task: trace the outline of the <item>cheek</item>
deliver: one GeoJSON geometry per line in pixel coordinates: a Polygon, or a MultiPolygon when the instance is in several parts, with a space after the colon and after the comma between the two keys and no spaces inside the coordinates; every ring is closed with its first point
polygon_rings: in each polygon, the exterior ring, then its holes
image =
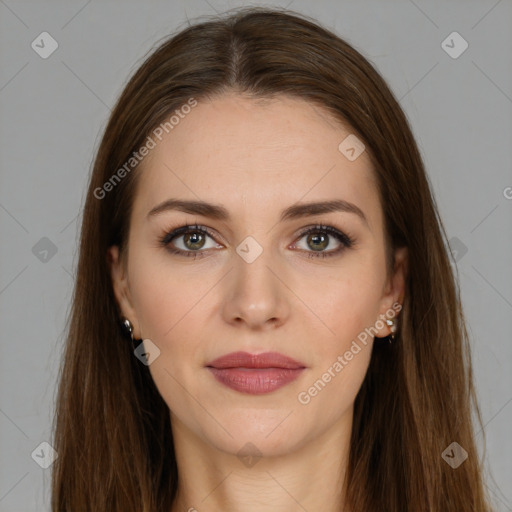
{"type": "Polygon", "coordinates": [[[176,332],[188,322],[181,322],[190,318],[203,304],[203,299],[213,284],[204,273],[179,272],[179,267],[174,267],[170,261],[170,256],[166,257],[149,250],[138,252],[134,250],[131,261],[130,278],[130,288],[132,292],[132,299],[142,333],[146,337],[163,344],[174,337],[176,332]]]}
{"type": "Polygon", "coordinates": [[[381,296],[382,279],[375,266],[361,265],[348,266],[342,271],[333,274],[325,283],[323,287],[313,286],[310,281],[302,290],[302,295],[304,303],[309,306],[329,329],[324,329],[327,339],[332,341],[324,345],[325,351],[330,352],[343,350],[350,345],[351,341],[366,329],[374,325],[378,318],[379,304],[381,296]]]}
{"type": "Polygon", "coordinates": [[[320,411],[327,423],[337,421],[352,405],[365,377],[371,357],[373,342],[372,332],[367,329],[373,325],[378,317],[374,317],[377,310],[377,295],[375,291],[378,287],[360,280],[360,287],[355,276],[354,279],[343,280],[330,284],[329,293],[319,295],[317,303],[322,306],[321,317],[332,332],[325,330],[328,336],[321,336],[321,342],[315,344],[314,363],[310,377],[298,398],[298,402],[306,406],[305,411],[320,411]]]}
{"type": "Polygon", "coordinates": [[[134,305],[143,337],[152,341],[160,349],[160,354],[148,368],[160,393],[168,405],[179,411],[192,407],[183,393],[183,385],[194,381],[193,371],[199,363],[201,354],[200,348],[201,340],[204,340],[204,321],[199,320],[205,318],[205,296],[212,285],[199,275],[186,277],[183,273],[170,270],[168,265],[162,267],[156,262],[152,267],[150,257],[144,259],[144,266],[140,263],[136,269],[137,261],[134,257],[134,269],[131,285],[134,305]]]}

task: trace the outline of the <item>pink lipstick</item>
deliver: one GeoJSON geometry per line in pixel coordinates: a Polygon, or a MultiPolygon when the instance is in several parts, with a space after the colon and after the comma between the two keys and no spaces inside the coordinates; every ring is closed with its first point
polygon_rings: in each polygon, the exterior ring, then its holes
{"type": "Polygon", "coordinates": [[[206,365],[216,379],[223,384],[239,392],[250,394],[263,394],[271,392],[280,388],[298,378],[305,368],[303,364],[276,352],[268,352],[256,355],[245,352],[233,352],[214,360],[206,365]]]}

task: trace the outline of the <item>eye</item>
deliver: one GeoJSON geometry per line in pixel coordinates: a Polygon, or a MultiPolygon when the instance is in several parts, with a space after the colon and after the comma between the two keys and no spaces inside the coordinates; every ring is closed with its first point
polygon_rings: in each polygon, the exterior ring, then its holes
{"type": "MultiPolygon", "coordinates": [[[[219,246],[214,244],[209,247],[205,245],[207,238],[215,239],[213,235],[207,228],[197,225],[193,226],[183,226],[170,231],[160,239],[160,244],[168,249],[171,253],[181,255],[188,257],[203,257],[208,250],[219,246]],[[181,243],[174,242],[176,240],[181,243]]],[[[301,249],[308,253],[309,258],[321,257],[324,258],[338,255],[344,250],[353,246],[354,240],[348,235],[331,226],[317,225],[308,228],[300,234],[300,239],[307,237],[306,240],[307,247],[313,248],[313,250],[301,249]],[[339,248],[327,251],[324,250],[332,245],[331,239],[337,241],[339,248]]]]}
{"type": "Polygon", "coordinates": [[[205,228],[196,224],[195,226],[183,226],[168,233],[160,240],[161,245],[165,246],[172,253],[194,258],[202,253],[202,249],[210,249],[215,247],[215,244],[210,247],[205,246],[206,237],[213,238],[212,234],[205,228]],[[176,239],[181,242],[181,247],[171,244],[176,239]]]}
{"type": "Polygon", "coordinates": [[[351,237],[331,226],[317,225],[318,226],[311,227],[302,232],[300,236],[302,238],[306,237],[306,246],[314,249],[311,251],[304,249],[309,253],[307,257],[320,257],[324,258],[338,255],[343,251],[353,246],[354,241],[351,237]],[[338,244],[338,248],[327,252],[323,249],[326,249],[332,245],[330,238],[334,238],[338,244]]]}

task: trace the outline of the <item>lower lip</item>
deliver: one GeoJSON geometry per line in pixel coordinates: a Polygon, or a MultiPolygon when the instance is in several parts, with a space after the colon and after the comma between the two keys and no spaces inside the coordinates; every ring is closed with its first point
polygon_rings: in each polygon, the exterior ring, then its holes
{"type": "Polygon", "coordinates": [[[244,393],[256,395],[268,393],[276,390],[297,379],[305,368],[294,369],[276,368],[255,369],[239,368],[230,368],[222,369],[211,367],[208,368],[217,380],[231,389],[244,393]]]}

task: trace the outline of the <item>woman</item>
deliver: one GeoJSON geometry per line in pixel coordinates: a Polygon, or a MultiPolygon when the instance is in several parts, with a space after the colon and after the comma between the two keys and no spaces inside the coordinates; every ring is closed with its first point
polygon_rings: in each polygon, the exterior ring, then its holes
{"type": "Polygon", "coordinates": [[[460,300],[445,244],[446,237],[417,147],[402,110],[377,71],[350,45],[308,19],[287,11],[248,9],[189,27],[160,45],[129,81],[112,113],[97,154],[84,211],[78,271],[56,413],[54,446],[59,455],[53,470],[53,510],[138,511],[391,511],[432,512],[489,511],[475,440],[470,407],[478,413],[472,380],[468,341],[460,300]]]}

